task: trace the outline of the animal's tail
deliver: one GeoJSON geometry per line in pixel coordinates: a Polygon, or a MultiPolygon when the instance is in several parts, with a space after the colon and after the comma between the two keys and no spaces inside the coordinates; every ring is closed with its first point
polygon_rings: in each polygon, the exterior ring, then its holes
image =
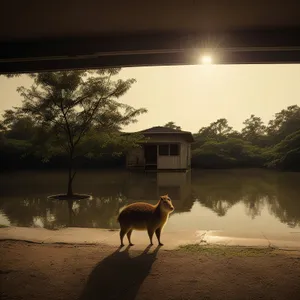
{"type": "Polygon", "coordinates": [[[117,219],[118,222],[120,222],[120,216],[122,211],[124,210],[125,206],[124,206],[119,209],[119,213],[117,219]]]}
{"type": "Polygon", "coordinates": [[[120,209],[117,219],[117,220],[120,224],[120,217],[122,209],[121,211],[120,209]]]}

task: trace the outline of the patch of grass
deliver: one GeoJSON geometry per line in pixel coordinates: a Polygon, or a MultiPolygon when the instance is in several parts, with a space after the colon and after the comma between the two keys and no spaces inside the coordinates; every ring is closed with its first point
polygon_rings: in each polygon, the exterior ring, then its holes
{"type": "Polygon", "coordinates": [[[0,228],[5,228],[10,227],[8,225],[0,224],[0,228]]]}
{"type": "Polygon", "coordinates": [[[269,255],[267,256],[272,256],[276,255],[275,249],[270,247],[264,248],[245,247],[239,246],[232,246],[210,245],[187,244],[189,245],[183,245],[178,247],[177,251],[182,251],[192,253],[197,253],[205,255],[233,257],[233,256],[248,257],[264,256],[269,255]]]}

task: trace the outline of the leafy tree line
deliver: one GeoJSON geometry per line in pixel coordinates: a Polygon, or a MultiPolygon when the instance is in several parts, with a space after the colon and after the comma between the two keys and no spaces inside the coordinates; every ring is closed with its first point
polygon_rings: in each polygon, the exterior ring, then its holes
{"type": "Polygon", "coordinates": [[[192,163],[193,167],[210,168],[258,167],[265,167],[286,170],[300,171],[300,107],[297,105],[292,105],[275,114],[275,117],[266,126],[259,117],[252,115],[243,122],[244,126],[240,132],[233,129],[225,118],[219,119],[207,126],[200,129],[194,136],[196,142],[192,146],[192,163]]]}
{"type": "MultiPolygon", "coordinates": [[[[137,117],[147,111],[143,108],[137,109],[120,102],[119,98],[127,92],[135,81],[134,79],[122,80],[115,80],[121,69],[106,69],[90,71],[84,70],[33,74],[29,75],[33,80],[33,84],[30,88],[21,87],[17,89],[23,100],[22,105],[5,111],[0,124],[0,169],[8,169],[57,167],[68,168],[69,183],[68,193],[72,194],[72,183],[77,169],[85,167],[91,168],[112,167],[123,167],[125,163],[124,154],[127,150],[137,146],[142,137],[137,135],[121,136],[121,129],[126,125],[137,121],[137,117]]],[[[233,129],[225,118],[218,119],[194,134],[195,142],[192,146],[192,167],[197,168],[226,168],[249,167],[266,167],[287,170],[295,170],[300,171],[300,107],[295,104],[277,113],[274,118],[266,126],[259,117],[252,115],[244,122],[244,126],[240,132],[233,129]]],[[[182,129],[173,122],[168,122],[165,126],[178,130],[182,129]]]]}

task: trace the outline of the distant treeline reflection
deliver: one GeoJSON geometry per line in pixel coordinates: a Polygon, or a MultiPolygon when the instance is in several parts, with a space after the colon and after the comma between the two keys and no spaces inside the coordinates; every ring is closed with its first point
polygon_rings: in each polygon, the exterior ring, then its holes
{"type": "MultiPolygon", "coordinates": [[[[45,192],[36,190],[32,187],[21,186],[12,193],[13,185],[7,186],[2,190],[0,200],[0,210],[8,219],[12,226],[39,226],[52,229],[68,226],[99,228],[119,228],[116,218],[121,207],[129,203],[143,199],[156,202],[158,194],[169,188],[163,183],[164,179],[150,180],[154,175],[146,180],[142,176],[133,178],[126,173],[115,172],[102,181],[98,179],[105,178],[105,174],[99,174],[91,185],[97,186],[93,192],[94,200],[64,201],[47,200],[45,192]],[[98,186],[94,184],[99,180],[98,186]],[[165,187],[160,187],[161,182],[165,187]]],[[[175,214],[183,212],[189,212],[196,201],[211,210],[220,217],[224,217],[235,204],[240,203],[244,205],[246,214],[252,219],[260,215],[262,209],[268,209],[269,213],[290,227],[300,226],[299,191],[299,177],[297,173],[286,173],[256,170],[225,170],[221,171],[193,171],[191,177],[183,178],[178,183],[178,193],[174,195],[175,214]]],[[[81,188],[85,191],[88,187],[88,183],[81,182],[81,188]]],[[[48,175],[41,175],[40,181],[44,181],[48,175]]],[[[88,176],[82,175],[82,179],[88,176]]],[[[39,180],[35,183],[39,185],[39,180]]]]}

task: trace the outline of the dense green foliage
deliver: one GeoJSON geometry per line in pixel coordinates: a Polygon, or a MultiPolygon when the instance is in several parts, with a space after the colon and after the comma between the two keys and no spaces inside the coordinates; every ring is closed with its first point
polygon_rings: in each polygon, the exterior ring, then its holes
{"type": "Polygon", "coordinates": [[[239,132],[233,130],[228,124],[227,119],[219,119],[208,126],[200,129],[198,133],[194,135],[196,141],[192,146],[192,164],[194,167],[209,168],[224,168],[247,167],[265,167],[289,170],[300,171],[300,106],[294,105],[286,108],[276,114],[274,119],[270,120],[266,127],[260,118],[252,115],[244,123],[244,128],[239,132]]]}
{"type": "Polygon", "coordinates": [[[113,80],[114,76],[118,75],[120,69],[102,69],[90,71],[84,70],[77,71],[48,72],[28,75],[34,80],[30,88],[20,87],[17,90],[23,98],[21,106],[13,108],[4,112],[1,124],[1,167],[34,167],[49,162],[50,165],[60,165],[68,168],[68,195],[73,195],[72,184],[77,168],[88,159],[94,159],[93,163],[97,163],[100,157],[106,154],[105,160],[107,164],[110,160],[115,163],[114,155],[119,155],[127,149],[138,145],[138,141],[143,137],[134,135],[124,137],[120,133],[122,126],[137,121],[136,117],[147,111],[143,109],[135,109],[128,105],[121,103],[118,99],[127,92],[135,81],[134,79],[122,80],[113,80]]]}
{"type": "MultiPolygon", "coordinates": [[[[5,111],[0,126],[0,149],[1,169],[58,167],[69,168],[69,176],[73,176],[75,168],[91,168],[122,167],[125,163],[124,155],[129,148],[136,147],[142,137],[137,135],[130,135],[122,136],[121,131],[123,126],[136,121],[136,117],[147,110],[135,109],[116,100],[124,94],[134,83],[134,79],[112,81],[113,76],[118,75],[119,69],[108,69],[93,71],[77,71],[31,74],[34,84],[28,89],[22,87],[17,89],[23,98],[22,106],[5,111]]],[[[244,126],[240,132],[233,129],[225,118],[221,118],[202,128],[194,134],[195,142],[192,146],[192,167],[197,168],[233,168],[262,167],[300,171],[300,108],[297,104],[279,111],[266,126],[259,117],[252,115],[244,121],[244,126]]],[[[171,121],[164,126],[178,130],[182,128],[171,121]]]]}

